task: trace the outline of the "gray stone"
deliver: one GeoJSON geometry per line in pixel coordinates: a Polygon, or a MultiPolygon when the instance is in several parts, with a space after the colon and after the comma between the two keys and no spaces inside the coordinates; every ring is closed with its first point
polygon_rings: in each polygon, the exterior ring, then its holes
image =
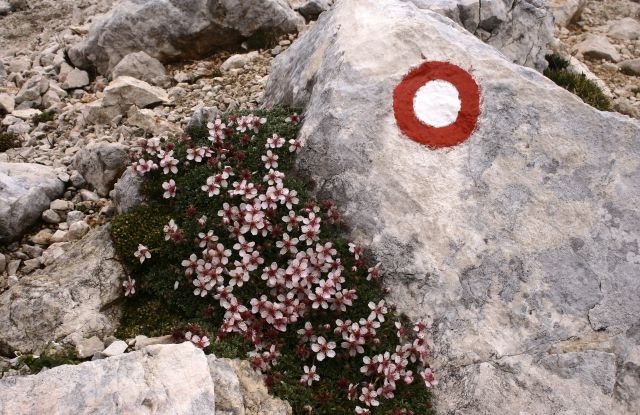
{"type": "Polygon", "coordinates": [[[143,178],[138,173],[131,169],[127,169],[114,186],[114,190],[112,195],[113,203],[118,214],[124,213],[137,206],[144,201],[144,197],[141,192],[141,186],[143,182],[143,178]]]}
{"type": "Polygon", "coordinates": [[[82,221],[78,221],[73,223],[69,226],[69,230],[67,236],[69,241],[74,241],[82,239],[90,230],[90,226],[86,222],[82,221]]]}
{"type": "Polygon", "coordinates": [[[0,93],[0,114],[5,114],[13,112],[15,108],[15,101],[13,96],[5,93],[0,93]]]}
{"type": "Polygon", "coordinates": [[[60,216],[56,211],[51,209],[46,209],[42,214],[42,218],[44,222],[51,224],[56,224],[61,222],[62,220],[60,216]]]}
{"type": "Polygon", "coordinates": [[[221,71],[226,72],[232,69],[240,69],[249,64],[254,62],[260,58],[260,54],[256,51],[253,51],[246,54],[239,54],[233,55],[226,60],[220,67],[221,71]]]}
{"type": "Polygon", "coordinates": [[[49,86],[49,81],[46,77],[39,75],[35,75],[27,80],[22,86],[15,98],[15,103],[20,104],[26,101],[38,101],[43,94],[48,90],[49,86]]]}
{"type": "Polygon", "coordinates": [[[554,16],[555,24],[561,27],[566,27],[573,23],[577,22],[579,20],[584,9],[587,4],[587,0],[549,0],[549,6],[554,16]]]}
{"type": "Polygon", "coordinates": [[[78,358],[83,359],[91,358],[95,354],[103,351],[105,347],[103,343],[98,337],[94,336],[77,342],[76,347],[78,358]]]}
{"type": "Polygon", "coordinates": [[[80,88],[87,86],[90,82],[88,72],[75,68],[67,74],[65,79],[61,86],[63,90],[68,90],[80,88]]]}
{"type": "Polygon", "coordinates": [[[0,354],[13,354],[13,350],[27,353],[41,351],[50,341],[75,343],[81,339],[93,336],[103,337],[112,333],[119,323],[120,309],[112,303],[122,295],[121,283],[126,276],[125,270],[115,258],[115,250],[110,239],[109,226],[104,226],[93,231],[79,242],[66,245],[66,252],[55,259],[54,263],[46,268],[28,276],[22,277],[18,284],[0,295],[0,354]]]}
{"type": "Polygon", "coordinates": [[[13,275],[9,275],[7,279],[7,286],[10,288],[17,285],[19,282],[19,280],[17,276],[12,274],[13,275]]]}
{"type": "Polygon", "coordinates": [[[76,222],[83,221],[85,217],[84,213],[80,211],[75,210],[67,213],[67,225],[71,225],[76,222]]]}
{"type": "Polygon", "coordinates": [[[36,258],[40,257],[43,253],[43,249],[41,247],[37,246],[27,245],[23,245],[21,249],[21,250],[31,258],[36,258]]]}
{"type": "Polygon", "coordinates": [[[24,163],[6,163],[0,162],[0,243],[6,243],[18,237],[39,219],[43,211],[49,208],[50,201],[60,196],[64,190],[64,184],[60,181],[52,168],[40,165],[24,163]]]}
{"type": "Polygon", "coordinates": [[[143,108],[158,104],[166,103],[170,100],[167,94],[162,88],[155,87],[143,81],[127,76],[121,76],[113,81],[105,88],[102,103],[102,107],[118,107],[123,115],[133,105],[143,108]]]}
{"type": "Polygon", "coordinates": [[[127,113],[127,119],[126,121],[127,125],[134,126],[142,129],[147,132],[157,136],[169,134],[180,134],[182,130],[176,125],[165,120],[165,117],[158,116],[152,109],[140,109],[134,105],[131,107],[127,113]]]}
{"type": "Polygon", "coordinates": [[[208,355],[208,360],[211,376],[216,386],[216,413],[222,415],[292,415],[292,408],[288,403],[269,395],[268,390],[261,375],[253,370],[249,362],[245,361],[226,359],[219,359],[212,355],[208,355]]]}
{"type": "Polygon", "coordinates": [[[135,337],[134,341],[135,343],[135,350],[139,350],[151,345],[170,344],[174,342],[173,336],[169,335],[149,338],[148,336],[140,335],[135,337]]]}
{"type": "Polygon", "coordinates": [[[199,105],[195,110],[189,121],[187,125],[187,130],[204,126],[209,122],[214,120],[217,116],[223,113],[216,107],[210,107],[199,105]]]}
{"type": "Polygon", "coordinates": [[[105,357],[111,357],[124,354],[128,347],[127,343],[121,340],[116,340],[110,344],[110,345],[100,353],[105,357]]]}
{"type": "Polygon", "coordinates": [[[605,36],[600,35],[588,34],[584,40],[577,44],[574,48],[575,51],[581,54],[586,58],[591,59],[605,59],[615,63],[621,60],[621,56],[614,46],[609,41],[605,36]]]}
{"type": "Polygon", "coordinates": [[[640,22],[635,19],[631,17],[627,17],[610,23],[608,31],[608,35],[613,38],[624,40],[635,40],[640,38],[640,22]]]}
{"type": "Polygon", "coordinates": [[[633,59],[631,60],[627,60],[620,63],[619,66],[620,70],[624,73],[628,75],[640,76],[640,59],[633,59]]]}
{"type": "Polygon", "coordinates": [[[65,248],[70,244],[67,242],[58,242],[60,243],[55,243],[51,245],[43,252],[42,257],[42,262],[44,266],[48,266],[54,263],[56,259],[63,255],[66,251],[65,248]]]}
{"type": "Polygon", "coordinates": [[[143,350],[106,359],[56,367],[35,375],[9,378],[0,380],[0,414],[102,414],[117,415],[140,414],[163,414],[184,415],[216,413],[214,386],[209,369],[207,359],[203,352],[189,343],[177,345],[151,346],[143,350]]]}
{"type": "Polygon", "coordinates": [[[11,60],[9,63],[8,69],[9,73],[19,73],[27,71],[31,68],[31,61],[27,56],[22,56],[11,60]]]}
{"type": "Polygon", "coordinates": [[[68,232],[61,229],[60,229],[56,231],[55,231],[51,237],[50,240],[51,243],[55,243],[66,242],[68,241],[67,234],[68,232]]]}
{"type": "Polygon", "coordinates": [[[87,189],[81,189],[79,192],[82,201],[98,202],[100,200],[100,196],[98,194],[87,189]]]}
{"type": "Polygon", "coordinates": [[[305,119],[299,137],[305,144],[297,163],[300,172],[317,185],[315,192],[320,199],[331,198],[341,207],[353,239],[369,248],[382,267],[394,303],[411,318],[431,323],[433,366],[441,382],[435,390],[435,410],[449,414],[560,414],[637,413],[640,406],[637,371],[640,318],[640,262],[637,243],[640,238],[640,122],[619,114],[597,111],[536,72],[508,62],[502,55],[442,17],[399,0],[340,0],[274,62],[264,98],[264,106],[282,104],[304,109],[305,119]],[[481,89],[481,114],[475,130],[468,140],[455,147],[433,150],[406,137],[396,125],[392,94],[406,73],[424,62],[422,55],[433,61],[448,61],[470,72],[481,89]],[[355,37],[352,16],[360,16],[355,37]]]}
{"type": "Polygon", "coordinates": [[[99,73],[107,74],[129,53],[142,51],[163,62],[203,58],[222,48],[234,48],[258,31],[278,33],[286,33],[295,32],[303,26],[304,20],[288,6],[285,0],[247,0],[230,2],[218,0],[128,0],[119,3],[106,15],[93,24],[86,39],[69,50],[69,56],[74,65],[83,68],[96,67],[99,73]]]}
{"type": "Polygon", "coordinates": [[[49,229],[43,229],[40,231],[35,235],[30,238],[30,242],[40,245],[49,245],[51,242],[52,231],[49,229]]]}
{"type": "Polygon", "coordinates": [[[32,258],[34,259],[29,259],[24,261],[23,267],[21,271],[22,271],[23,274],[29,274],[41,267],[42,263],[40,258],[32,258]]]}
{"type": "Polygon", "coordinates": [[[128,160],[128,149],[125,145],[114,143],[100,143],[98,144],[90,144],[75,155],[72,162],[73,166],[95,190],[101,196],[107,196],[112,187],[115,182],[125,170],[128,160]]]}
{"type": "Polygon", "coordinates": [[[5,270],[7,265],[7,261],[5,255],[1,253],[0,254],[0,275],[2,275],[3,274],[5,270]]]}
{"type": "Polygon", "coordinates": [[[103,99],[99,99],[84,106],[82,110],[83,116],[87,123],[92,124],[110,124],[114,119],[123,115],[123,110],[118,106],[103,106],[103,99]]]}
{"type": "Polygon", "coordinates": [[[50,209],[52,209],[58,211],[67,211],[73,209],[73,203],[69,201],[62,199],[56,199],[50,203],[50,209]]]}
{"type": "Polygon", "coordinates": [[[152,85],[157,85],[165,88],[171,85],[170,80],[162,63],[156,59],[141,51],[128,54],[116,65],[111,74],[112,78],[115,79],[121,76],[129,76],[146,82],[152,85]]]}
{"type": "Polygon", "coordinates": [[[29,108],[30,109],[17,109],[12,112],[11,115],[22,120],[27,120],[29,121],[35,116],[42,114],[42,111],[41,111],[37,109],[33,109],[29,108]]]}
{"type": "Polygon", "coordinates": [[[513,62],[543,71],[547,65],[545,57],[547,50],[547,45],[552,41],[554,33],[553,20],[553,14],[549,11],[545,0],[483,0],[404,0],[415,4],[418,8],[432,10],[453,20],[482,40],[498,49],[513,62]]]}
{"type": "Polygon", "coordinates": [[[82,186],[87,183],[83,176],[76,170],[72,170],[71,173],[70,177],[71,183],[73,186],[77,188],[82,186]]]}
{"type": "Polygon", "coordinates": [[[296,10],[308,20],[317,18],[321,13],[329,9],[333,2],[332,0],[309,0],[296,10]]]}

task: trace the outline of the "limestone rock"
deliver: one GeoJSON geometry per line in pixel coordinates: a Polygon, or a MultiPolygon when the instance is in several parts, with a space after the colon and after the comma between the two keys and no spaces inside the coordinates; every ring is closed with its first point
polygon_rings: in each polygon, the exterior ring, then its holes
{"type": "Polygon", "coordinates": [[[285,0],[249,0],[237,1],[207,0],[128,0],[119,3],[106,15],[93,24],[86,39],[69,50],[69,56],[74,65],[83,68],[96,67],[99,73],[107,74],[129,53],[142,51],[163,62],[202,58],[219,49],[236,47],[256,32],[288,33],[298,31],[305,21],[289,7],[285,0]]]}
{"type": "Polygon", "coordinates": [[[62,85],[63,90],[67,90],[81,88],[87,86],[90,82],[88,72],[75,68],[68,73],[65,80],[62,85]]]}
{"type": "Polygon", "coordinates": [[[633,60],[628,60],[624,61],[619,64],[620,70],[624,73],[628,75],[631,75],[640,76],[640,59],[631,59],[633,60]]]}
{"type": "Polygon", "coordinates": [[[30,109],[17,109],[12,112],[11,115],[22,120],[30,120],[35,116],[39,115],[43,112],[37,109],[33,109],[29,108],[30,109]]]}
{"type": "Polygon", "coordinates": [[[556,25],[562,27],[566,27],[573,23],[578,21],[587,3],[587,0],[549,0],[549,6],[554,16],[556,25]]]}
{"type": "Polygon", "coordinates": [[[625,40],[635,40],[640,38],[640,22],[632,17],[627,17],[613,22],[609,25],[608,36],[618,39],[625,40]]]}
{"type": "Polygon", "coordinates": [[[26,163],[6,163],[0,162],[0,243],[8,242],[18,237],[24,231],[38,220],[43,212],[49,208],[50,201],[60,196],[64,190],[64,184],[58,178],[54,170],[45,166],[26,163]]]}
{"type": "Polygon", "coordinates": [[[13,96],[5,93],[0,93],[0,114],[4,114],[11,113],[14,111],[15,107],[15,100],[13,96]]]}
{"type": "Polygon", "coordinates": [[[259,52],[255,51],[245,54],[239,54],[233,55],[226,60],[220,67],[221,71],[226,72],[232,69],[241,69],[246,65],[251,63],[258,59],[260,56],[259,52]]]}
{"type": "Polygon", "coordinates": [[[48,90],[49,86],[49,81],[46,77],[39,75],[35,75],[27,80],[22,86],[15,98],[15,103],[20,104],[26,101],[37,102],[44,93],[48,90]]]}
{"type": "Polygon", "coordinates": [[[141,52],[127,54],[114,68],[111,74],[112,78],[115,79],[121,76],[129,76],[146,82],[153,85],[164,87],[168,87],[171,83],[168,77],[165,69],[162,63],[141,50],[141,52]]]}
{"type": "Polygon", "coordinates": [[[69,230],[67,236],[69,241],[74,241],[82,239],[90,230],[90,226],[86,222],[82,221],[77,221],[69,226],[69,230]]]}
{"type": "Polygon", "coordinates": [[[127,113],[127,118],[126,122],[128,125],[137,127],[142,129],[157,136],[168,133],[171,134],[178,134],[182,131],[178,126],[165,120],[165,117],[158,116],[152,109],[140,109],[134,105],[131,107],[127,113]]]}
{"type": "Polygon", "coordinates": [[[208,360],[212,378],[216,386],[216,413],[223,415],[292,415],[292,410],[289,404],[279,399],[270,396],[261,375],[253,370],[248,361],[225,359],[217,359],[214,355],[209,355],[208,360]]]}
{"type": "Polygon", "coordinates": [[[552,41],[554,32],[553,23],[553,15],[548,9],[545,0],[483,0],[404,0],[415,4],[418,8],[431,10],[450,18],[487,43],[498,49],[513,62],[543,71],[547,65],[545,58],[547,51],[547,45],[552,41]]]}
{"type": "Polygon", "coordinates": [[[79,359],[87,359],[104,350],[104,343],[98,337],[94,336],[87,339],[83,339],[76,344],[77,351],[79,359]]]}
{"type": "Polygon", "coordinates": [[[116,143],[100,143],[96,144],[90,144],[75,155],[73,161],[73,166],[95,190],[101,196],[107,196],[116,181],[125,170],[128,160],[128,148],[124,145],[116,143]]]}
{"type": "Polygon", "coordinates": [[[589,34],[583,41],[577,44],[574,48],[575,51],[582,54],[585,58],[594,59],[605,59],[615,63],[621,60],[621,56],[614,46],[609,41],[605,36],[599,35],[589,34]]]}
{"type": "Polygon", "coordinates": [[[140,414],[163,414],[186,415],[215,413],[215,400],[214,387],[204,353],[189,343],[177,345],[150,346],[143,350],[106,359],[71,365],[60,366],[35,375],[0,380],[0,414],[85,414],[89,413],[117,415],[140,414]]]}
{"type": "Polygon", "coordinates": [[[111,357],[123,354],[127,350],[128,346],[127,343],[121,340],[117,340],[112,343],[104,350],[100,353],[105,357],[111,357]]]}
{"type": "Polygon", "coordinates": [[[143,182],[143,178],[138,173],[131,169],[127,169],[125,171],[115,185],[112,194],[113,203],[118,214],[125,213],[131,209],[144,201],[144,197],[141,192],[141,186],[143,182]]]}
{"type": "Polygon", "coordinates": [[[143,108],[157,104],[166,103],[169,101],[167,93],[161,88],[155,87],[143,81],[127,76],[121,76],[113,81],[105,88],[102,103],[102,107],[118,107],[124,114],[133,105],[143,108]]]}
{"type": "Polygon", "coordinates": [[[122,266],[115,258],[115,250],[111,242],[108,225],[93,231],[79,242],[65,246],[66,252],[55,259],[52,265],[35,273],[21,278],[17,284],[0,295],[0,353],[13,355],[13,351],[30,352],[40,352],[47,343],[53,341],[77,344],[81,339],[93,336],[103,337],[112,333],[119,321],[120,312],[118,307],[110,304],[123,294],[120,285],[126,274],[122,266]]]}
{"type": "Polygon", "coordinates": [[[640,263],[635,240],[640,240],[640,122],[616,113],[599,112],[533,70],[515,65],[444,17],[400,0],[341,0],[274,62],[264,98],[265,105],[283,104],[306,109],[300,138],[305,144],[298,161],[299,170],[316,184],[319,199],[332,198],[342,209],[353,239],[370,248],[373,256],[382,264],[393,302],[412,319],[432,322],[433,365],[441,380],[435,393],[437,412],[451,414],[507,413],[554,414],[638,413],[640,407],[637,368],[640,315],[640,263]],[[393,91],[407,73],[424,62],[423,55],[431,61],[447,61],[469,71],[481,89],[480,119],[470,139],[455,147],[433,150],[402,135],[394,118],[393,91]]]}

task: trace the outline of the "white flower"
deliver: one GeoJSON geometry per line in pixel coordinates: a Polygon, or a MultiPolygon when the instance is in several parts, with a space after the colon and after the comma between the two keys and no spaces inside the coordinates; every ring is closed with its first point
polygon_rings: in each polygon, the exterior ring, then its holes
{"type": "Polygon", "coordinates": [[[268,150],[266,154],[261,157],[262,161],[265,162],[265,168],[268,169],[274,169],[278,167],[278,163],[277,160],[279,159],[278,155],[274,154],[271,150],[268,150]]]}
{"type": "Polygon", "coordinates": [[[167,199],[170,198],[174,198],[176,195],[176,185],[175,181],[172,179],[168,181],[170,182],[163,182],[162,187],[165,191],[163,195],[163,197],[167,199]]]}
{"type": "Polygon", "coordinates": [[[305,373],[301,376],[300,383],[305,383],[309,386],[311,386],[314,381],[318,381],[320,380],[320,376],[316,373],[316,366],[314,365],[309,368],[309,367],[305,365],[303,369],[305,373]]]}
{"type": "Polygon", "coordinates": [[[323,361],[326,357],[331,358],[335,357],[336,354],[334,350],[336,346],[335,342],[329,342],[323,337],[321,335],[311,347],[314,352],[317,353],[317,357],[318,361],[323,361]]]}
{"type": "Polygon", "coordinates": [[[135,258],[139,258],[141,264],[147,259],[151,258],[151,254],[149,250],[145,245],[139,244],[137,250],[134,254],[135,258]]]}
{"type": "Polygon", "coordinates": [[[135,294],[135,280],[129,279],[125,281],[124,281],[122,285],[123,285],[123,289],[125,290],[125,296],[129,297],[135,294]]]}

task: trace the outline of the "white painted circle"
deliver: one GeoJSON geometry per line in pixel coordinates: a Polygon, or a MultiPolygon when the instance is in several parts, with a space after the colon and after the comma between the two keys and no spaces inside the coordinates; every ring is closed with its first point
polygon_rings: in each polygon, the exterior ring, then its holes
{"type": "Polygon", "coordinates": [[[456,122],[461,106],[461,102],[458,90],[454,85],[449,82],[441,80],[434,80],[428,82],[417,91],[413,101],[413,109],[418,119],[425,124],[437,128],[446,127],[456,122]]]}

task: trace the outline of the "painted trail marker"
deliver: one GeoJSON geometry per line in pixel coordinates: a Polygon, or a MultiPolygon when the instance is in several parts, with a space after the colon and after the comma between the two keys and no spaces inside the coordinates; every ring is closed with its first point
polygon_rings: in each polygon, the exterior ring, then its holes
{"type": "Polygon", "coordinates": [[[433,148],[438,148],[454,146],[465,141],[475,129],[479,115],[480,90],[477,84],[469,73],[458,66],[445,62],[432,61],[425,63],[410,72],[394,90],[394,113],[398,126],[403,133],[415,141],[433,148]]]}

